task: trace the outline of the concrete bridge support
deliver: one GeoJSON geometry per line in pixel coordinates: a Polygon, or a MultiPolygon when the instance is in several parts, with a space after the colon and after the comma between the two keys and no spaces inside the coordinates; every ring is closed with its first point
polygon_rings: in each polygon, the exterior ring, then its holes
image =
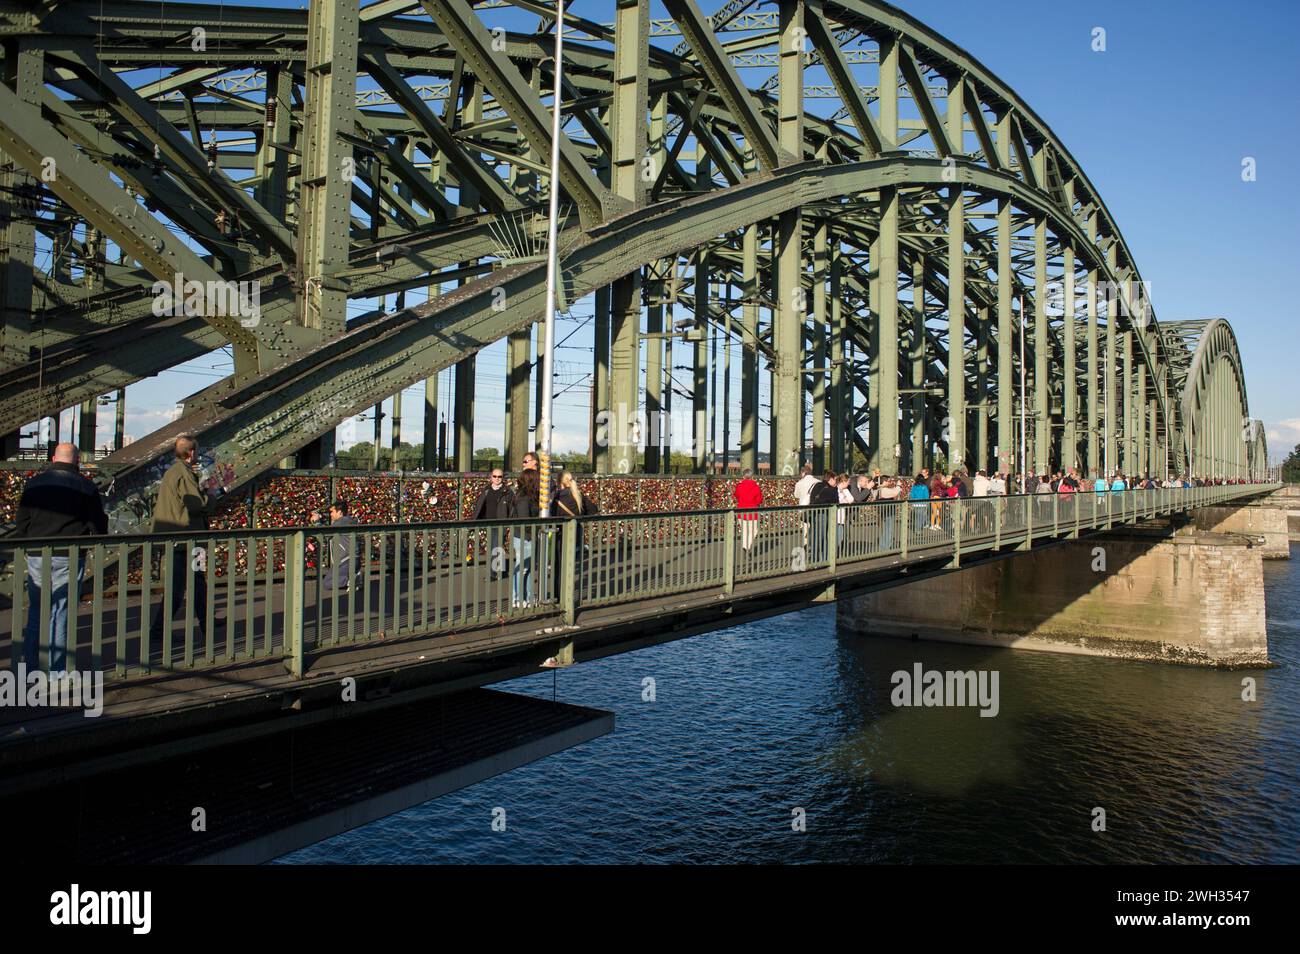
{"type": "Polygon", "coordinates": [[[1288,559],[1290,555],[1288,535],[1288,512],[1269,498],[1264,500],[1200,508],[1193,515],[1195,527],[1200,530],[1223,533],[1234,533],[1263,538],[1261,552],[1264,559],[1288,559]]]}
{"type": "Polygon", "coordinates": [[[845,596],[839,600],[839,627],[847,632],[1212,666],[1253,666],[1267,663],[1262,561],[1264,550],[1253,537],[1187,528],[1171,536],[1132,530],[1067,543],[861,595],[845,596]]]}

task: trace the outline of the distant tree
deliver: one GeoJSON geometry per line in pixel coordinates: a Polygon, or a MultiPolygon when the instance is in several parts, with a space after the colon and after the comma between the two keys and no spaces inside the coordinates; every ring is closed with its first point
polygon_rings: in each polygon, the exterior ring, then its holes
{"type": "Polygon", "coordinates": [[[577,473],[587,473],[591,471],[590,455],[584,452],[572,451],[552,456],[556,464],[562,469],[577,473]]]}
{"type": "MultiPolygon", "coordinates": [[[[394,453],[391,447],[381,447],[379,451],[379,470],[386,471],[397,469],[404,470],[417,470],[423,467],[423,444],[410,444],[403,442],[396,451],[396,468],[394,464],[394,453]]],[[[336,468],[342,470],[370,470],[372,466],[374,446],[372,442],[366,441],[355,444],[344,450],[337,452],[335,459],[336,468]]]]}
{"type": "Polygon", "coordinates": [[[402,441],[397,451],[397,470],[420,470],[423,465],[423,443],[414,445],[402,441]]]}
{"type": "Polygon", "coordinates": [[[1283,481],[1289,483],[1300,483],[1300,444],[1297,444],[1282,464],[1282,469],[1283,481]]]}
{"type": "Polygon", "coordinates": [[[345,450],[336,453],[335,464],[338,469],[347,470],[365,470],[371,467],[373,448],[373,442],[366,441],[355,444],[345,450]]]}

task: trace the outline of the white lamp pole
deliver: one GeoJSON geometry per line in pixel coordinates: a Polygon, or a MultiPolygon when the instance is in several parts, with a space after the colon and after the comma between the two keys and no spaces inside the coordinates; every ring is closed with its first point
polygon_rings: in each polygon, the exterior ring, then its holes
{"type": "Polygon", "coordinates": [[[545,343],[542,365],[543,387],[538,439],[540,490],[540,516],[549,517],[551,454],[552,450],[556,292],[558,265],[557,234],[558,206],[560,188],[559,171],[560,155],[564,0],[557,0],[556,11],[554,55],[554,86],[548,226],[547,274],[544,329],[545,343]]]}

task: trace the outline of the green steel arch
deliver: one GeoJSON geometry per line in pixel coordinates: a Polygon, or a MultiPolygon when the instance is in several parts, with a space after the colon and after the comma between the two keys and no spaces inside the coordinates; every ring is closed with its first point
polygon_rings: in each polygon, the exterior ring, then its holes
{"type": "MultiPolygon", "coordinates": [[[[1094,184],[1036,111],[970,54],[897,8],[870,0],[731,0],[706,14],[693,0],[609,0],[599,21],[567,13],[561,156],[564,304],[592,301],[591,426],[615,420],[592,463],[606,471],[630,459],[653,471],[667,463],[664,442],[621,424],[663,413],[672,398],[673,329],[694,325],[677,343],[690,353],[691,454],[701,469],[719,456],[714,418],[723,417],[720,455],[786,472],[801,463],[911,470],[939,455],[968,467],[1169,473],[1203,469],[1253,473],[1266,448],[1250,427],[1240,358],[1228,325],[1159,324],[1130,251],[1094,184]],[[711,338],[739,356],[719,396],[711,338]]],[[[426,381],[425,434],[439,422],[439,374],[455,374],[452,455],[463,468],[472,457],[476,352],[507,339],[507,453],[517,461],[529,444],[530,330],[544,309],[536,236],[549,187],[552,8],[535,0],[315,2],[306,11],[223,5],[76,1],[43,8],[0,0],[6,82],[0,88],[0,199],[6,218],[0,432],[78,404],[92,422],[96,398],[218,348],[231,349],[233,375],[185,399],[182,418],[102,461],[120,497],[145,499],[175,433],[195,432],[223,482],[239,482],[291,455],[322,461],[336,424],[417,382],[426,381]],[[254,321],[204,305],[158,313],[155,282],[255,282],[261,307],[254,321]]]]}
{"type": "Polygon", "coordinates": [[[1235,334],[1227,320],[1217,318],[1176,323],[1166,328],[1166,334],[1183,352],[1178,360],[1181,395],[1179,405],[1182,427],[1180,450],[1186,471],[1197,476],[1214,477],[1262,477],[1267,464],[1267,446],[1262,422],[1250,417],[1245,375],[1235,334]]]}

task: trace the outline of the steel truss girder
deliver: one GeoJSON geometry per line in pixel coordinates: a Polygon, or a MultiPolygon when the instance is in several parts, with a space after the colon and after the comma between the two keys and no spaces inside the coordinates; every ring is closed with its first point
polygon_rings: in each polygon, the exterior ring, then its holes
{"type": "MultiPolygon", "coordinates": [[[[423,6],[473,70],[538,152],[543,155],[549,154],[551,137],[549,113],[514,65],[507,57],[494,51],[491,36],[466,0],[422,0],[423,6]]],[[[603,187],[567,136],[562,135],[560,145],[561,164],[560,179],[563,187],[577,205],[583,226],[589,227],[626,209],[626,203],[603,187]]]]}
{"type": "MultiPolygon", "coordinates": [[[[171,286],[176,275],[202,282],[220,282],[223,278],[151,216],[134,199],[113,182],[106,171],[43,121],[38,109],[21,101],[9,88],[0,83],[0,147],[37,178],[52,170],[46,181],[47,188],[74,207],[91,223],[133,256],[159,281],[171,286]]],[[[239,367],[254,367],[257,356],[255,336],[240,324],[238,315],[213,315],[205,320],[234,346],[239,367]]]]}
{"type": "Polygon", "coordinates": [[[215,203],[227,206],[252,227],[273,251],[287,261],[292,261],[295,253],[293,239],[288,230],[218,169],[210,170],[197,145],[186,138],[172,125],[159,120],[152,105],[97,59],[93,51],[82,45],[51,51],[55,56],[67,59],[85,83],[99,87],[109,108],[120,115],[136,130],[145,133],[178,165],[188,173],[191,181],[215,203]]]}
{"type": "MultiPolygon", "coordinates": [[[[163,450],[174,432],[194,431],[222,465],[230,465],[239,480],[247,479],[342,419],[533,322],[542,313],[544,270],[538,265],[511,266],[422,305],[379,319],[275,371],[249,389],[237,390],[214,405],[186,415],[147,444],[140,441],[103,462],[105,470],[119,474],[118,488],[123,494],[148,490],[131,479],[147,480],[151,472],[145,465],[163,450]],[[497,311],[495,288],[504,288],[508,307],[497,311]]],[[[840,166],[803,163],[731,188],[631,213],[580,237],[564,261],[567,293],[574,299],[648,264],[710,243],[718,234],[732,232],[804,204],[871,193],[897,182],[946,187],[952,168],[930,159],[886,159],[840,166]]],[[[960,161],[956,167],[957,184],[995,193],[1005,188],[1021,205],[1049,216],[1054,212],[1016,178],[960,161]]]]}
{"type": "MultiPolygon", "coordinates": [[[[961,150],[960,135],[952,126],[955,109],[959,129],[967,127],[960,114],[964,112],[981,150],[967,162],[983,163],[1020,183],[1026,192],[1009,198],[1021,211],[1034,207],[1051,219],[1053,235],[1078,254],[1079,268],[1111,279],[1138,279],[1122,238],[1097,194],[1075,162],[1046,127],[1014,93],[961,50],[893,7],[870,0],[824,0],[803,11],[814,41],[814,54],[827,68],[842,97],[846,94],[857,137],[835,124],[804,114],[803,155],[815,154],[832,163],[845,156],[871,155],[890,143],[880,127],[892,126],[892,135],[901,147],[928,133],[940,155],[961,150]],[[897,118],[896,90],[891,121],[877,123],[860,88],[854,88],[836,39],[857,31],[876,38],[891,37],[890,60],[915,100],[922,122],[910,126],[897,118]],[[956,103],[949,102],[947,123],[940,121],[929,76],[935,72],[954,84],[956,103]],[[1038,206],[1024,200],[1026,195],[1036,196],[1038,206]],[[986,113],[996,122],[993,131],[986,113]]],[[[219,7],[166,7],[166,17],[141,15],[147,5],[111,2],[104,7],[104,22],[115,24],[112,43],[96,52],[107,66],[156,63],[157,45],[187,32],[177,26],[223,24],[208,37],[211,44],[218,33],[222,53],[211,55],[206,65],[190,58],[186,47],[187,73],[134,90],[143,99],[175,93],[191,97],[198,88],[211,89],[225,66],[253,56],[298,72],[302,69],[307,23],[300,11],[242,11],[236,21],[219,16],[219,7]],[[205,88],[187,85],[207,82],[205,88]]],[[[712,179],[691,182],[676,162],[688,130],[693,132],[733,187],[743,184],[746,147],[760,153],[772,133],[770,117],[777,114],[775,99],[764,92],[749,93],[742,84],[720,85],[712,76],[704,86],[694,61],[677,59],[659,47],[650,47],[647,70],[652,101],[659,91],[670,90],[670,117],[691,116],[651,191],[652,201],[663,193],[673,197],[655,207],[668,211],[684,200],[672,191],[713,188],[712,179]],[[744,137],[745,147],[737,146],[736,136],[744,137]]],[[[391,70],[384,78],[405,103],[405,117],[376,110],[358,111],[358,118],[369,127],[374,152],[382,157],[386,174],[418,192],[423,172],[403,159],[389,138],[412,135],[437,142],[402,89],[408,89],[406,75],[425,75],[454,68],[458,76],[467,48],[475,56],[475,43],[453,37],[448,45],[448,32],[414,20],[391,18],[410,4],[376,4],[362,10],[362,49],[358,59],[364,70],[367,51],[378,50],[391,70]]],[[[610,151],[594,114],[611,100],[601,92],[612,70],[613,56],[607,51],[575,44],[564,109],[583,123],[595,144],[566,139],[566,168],[580,180],[610,151]]],[[[457,128],[449,120],[444,124],[463,154],[477,154],[476,144],[486,153],[511,162],[518,162],[509,123],[526,132],[530,111],[534,120],[544,120],[544,135],[527,137],[539,153],[549,144],[549,115],[534,94],[529,102],[507,106],[508,121],[495,117],[457,128]]],[[[0,30],[40,37],[44,31],[88,41],[104,28],[61,7],[38,14],[9,14],[13,4],[0,3],[0,30]]],[[[1166,336],[1132,328],[1137,366],[1146,368],[1169,428],[1179,409],[1163,407],[1165,388],[1156,384],[1169,378],[1168,363],[1177,359],[1166,336]]],[[[997,305],[986,273],[979,277],[968,259],[981,255],[981,233],[968,228],[964,298],[972,312],[981,300],[997,305]]],[[[67,369],[78,369],[73,378],[82,393],[109,379],[85,375],[97,357],[72,345],[64,349],[68,364],[53,363],[56,378],[67,369]]],[[[505,53],[496,58],[513,70],[510,58],[516,57],[540,64],[548,54],[546,36],[529,37],[507,36],[505,53]]],[[[933,265],[926,269],[927,284],[940,293],[943,247],[949,237],[940,226],[917,241],[933,265]]],[[[383,235],[407,235],[414,220],[402,196],[380,195],[377,207],[387,205],[386,216],[399,218],[398,227],[385,222],[383,235]]],[[[1022,285],[1019,271],[1034,264],[1010,248],[998,249],[986,241],[987,268],[997,269],[996,257],[1007,253],[1007,280],[1013,289],[1022,285]]],[[[155,113],[196,129],[209,106],[192,107],[192,98],[179,108],[150,103],[155,113]]],[[[604,206],[593,219],[593,207],[603,201],[598,192],[583,198],[581,180],[575,189],[565,180],[564,187],[580,206],[587,202],[586,227],[612,211],[604,206]]],[[[456,7],[468,30],[480,26],[479,49],[486,32],[465,0],[428,0],[424,6],[456,7]]],[[[239,113],[255,114],[259,107],[254,101],[241,106],[236,93],[223,94],[232,129],[239,126],[239,113]]],[[[178,340],[192,351],[218,338],[201,325],[188,328],[178,340]]],[[[937,226],[940,217],[928,209],[915,226],[903,221],[899,236],[900,251],[905,257],[910,229],[937,226]]],[[[450,148],[436,150],[452,162],[438,186],[461,183],[465,176],[450,148]]],[[[420,280],[416,274],[400,279],[396,270],[387,281],[370,284],[359,278],[354,288],[398,288],[420,280]]],[[[610,30],[568,16],[569,25],[603,41],[609,38],[610,30]]],[[[1064,383],[1060,362],[1054,358],[1047,366],[1048,383],[1055,394],[1064,383]]],[[[90,307],[131,298],[129,291],[114,291],[86,299],[90,307]]],[[[698,32],[696,48],[719,48],[706,22],[698,32]]],[[[901,189],[903,200],[899,207],[906,213],[908,192],[914,185],[904,177],[884,184],[901,189]]],[[[1043,330],[1056,356],[1061,346],[1056,325],[1048,323],[1043,330]]],[[[941,338],[926,329],[927,352],[938,357],[941,338]]],[[[218,161],[220,168],[247,168],[233,152],[218,161]]],[[[419,200],[427,208],[437,204],[437,187],[431,187],[419,200]]],[[[727,50],[725,60],[714,67],[719,74],[735,70],[727,50]]],[[[835,212],[847,216],[849,207],[870,205],[854,199],[835,212]]],[[[360,237],[353,237],[351,261],[359,261],[360,237]]],[[[278,299],[270,304],[272,314],[280,315],[286,307],[278,299]]],[[[988,195],[1013,195],[1003,182],[988,195]]],[[[770,167],[794,157],[773,155],[770,167]]],[[[65,397],[73,392],[60,386],[51,392],[65,397]]],[[[110,338],[97,334],[93,341],[103,346],[110,338]]],[[[942,186],[921,182],[926,189],[947,188],[947,179],[942,186]]],[[[223,400],[238,392],[219,388],[223,400]]],[[[972,182],[958,180],[968,190],[979,188],[972,182]]],[[[161,207],[175,203],[154,195],[161,207]]],[[[117,274],[117,280],[130,281],[130,272],[117,274]]],[[[1095,379],[1097,371],[1090,362],[1087,373],[1095,379]]],[[[1034,305],[1038,296],[1026,294],[1027,301],[1034,305]]],[[[116,330],[121,338],[128,332],[125,326],[116,330]]],[[[522,88],[517,91],[524,100],[530,97],[522,88]]],[[[444,223],[442,229],[455,229],[455,223],[444,223]]],[[[353,196],[364,199],[365,193],[358,189],[353,196]]],[[[697,22],[702,17],[691,2],[697,22]]],[[[535,10],[545,17],[545,4],[535,10]]],[[[61,40],[50,48],[69,45],[61,40]]],[[[447,106],[454,108],[454,93],[447,106]]],[[[0,377],[0,394],[6,385],[0,377]]]]}

